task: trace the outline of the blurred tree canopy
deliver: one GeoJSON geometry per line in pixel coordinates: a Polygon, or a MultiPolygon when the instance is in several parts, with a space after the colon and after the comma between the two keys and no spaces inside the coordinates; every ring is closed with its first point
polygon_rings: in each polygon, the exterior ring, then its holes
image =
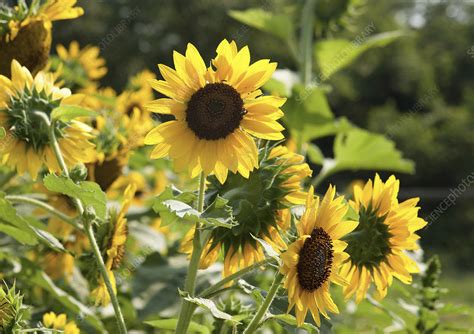
{"type": "MultiPolygon", "coordinates": [[[[402,175],[403,186],[427,188],[444,188],[447,197],[450,188],[454,188],[473,172],[474,136],[474,5],[468,1],[441,1],[437,2],[396,0],[376,1],[332,0],[334,11],[327,10],[330,0],[320,0],[317,7],[321,23],[331,20],[330,29],[316,31],[321,38],[342,37],[352,40],[369,25],[376,27],[372,34],[399,29],[409,29],[409,35],[386,47],[368,52],[350,67],[330,78],[334,88],[329,96],[331,105],[336,116],[346,115],[356,124],[391,137],[406,157],[416,161],[417,173],[411,176],[402,175]],[[354,6],[349,11],[345,10],[349,3],[354,6]]],[[[257,7],[284,15],[290,13],[294,1],[274,0],[255,0],[229,1],[206,0],[192,1],[186,0],[164,1],[143,0],[83,1],[79,3],[85,10],[85,16],[72,22],[59,22],[55,27],[55,44],[77,39],[81,45],[92,44],[100,46],[102,54],[107,60],[109,71],[102,84],[121,89],[129,76],[145,68],[157,72],[156,63],[171,64],[173,50],[183,52],[189,41],[198,46],[206,60],[214,54],[216,45],[224,38],[236,40],[239,45],[248,44],[253,52],[253,58],[270,58],[279,62],[279,68],[293,69],[290,51],[277,40],[240,23],[228,15],[229,10],[257,7]]],[[[473,189],[468,187],[457,202],[423,232],[425,247],[428,251],[442,248],[445,256],[453,259],[452,264],[464,269],[474,269],[469,245],[474,239],[474,212],[468,203],[473,197],[473,189]]],[[[444,200],[443,195],[431,196],[429,192],[421,197],[425,218],[444,200]]],[[[361,178],[372,174],[346,173],[337,177],[342,179],[361,178]]]]}

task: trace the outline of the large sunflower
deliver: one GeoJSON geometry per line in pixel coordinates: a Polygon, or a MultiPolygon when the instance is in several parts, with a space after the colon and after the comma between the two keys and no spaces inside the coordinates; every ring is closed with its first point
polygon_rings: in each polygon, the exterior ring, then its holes
{"type": "Polygon", "coordinates": [[[428,224],[422,218],[418,217],[418,198],[412,198],[400,203],[398,201],[399,182],[393,175],[384,183],[377,174],[374,181],[369,180],[363,188],[357,185],[354,188],[354,201],[350,202],[351,206],[359,215],[359,224],[353,235],[348,236],[347,240],[349,244],[347,251],[350,257],[341,268],[341,275],[346,277],[350,284],[344,288],[344,294],[347,299],[356,293],[356,302],[360,302],[365,297],[372,282],[374,282],[378,299],[386,296],[388,287],[392,284],[394,276],[406,284],[411,283],[411,274],[419,271],[417,264],[407,254],[404,250],[414,250],[419,248],[417,241],[419,237],[415,232],[428,224]]]}
{"type": "Polygon", "coordinates": [[[83,14],[83,9],[79,7],[74,7],[77,1],[75,0],[41,0],[39,1],[33,1],[29,7],[25,1],[19,1],[18,5],[12,8],[8,7],[4,5],[0,5],[0,46],[1,51],[0,55],[0,74],[10,75],[10,64],[13,59],[17,59],[33,73],[35,73],[40,70],[46,65],[50,51],[51,45],[51,30],[53,21],[77,18],[83,14]]]}
{"type": "MultiPolygon", "coordinates": [[[[239,174],[231,175],[223,185],[214,178],[211,179],[211,183],[207,192],[212,199],[217,195],[229,200],[228,204],[232,207],[238,225],[230,229],[221,227],[214,229],[209,240],[204,249],[200,265],[203,269],[215,262],[221,252],[224,258],[224,268],[223,275],[227,276],[241,269],[264,259],[264,251],[259,242],[255,240],[254,236],[264,240],[277,250],[281,251],[286,248],[286,242],[282,236],[289,227],[291,222],[290,208],[296,204],[303,204],[307,194],[302,191],[301,181],[312,173],[303,156],[290,152],[285,146],[277,146],[270,150],[266,147],[260,150],[260,168],[252,172],[247,180],[239,174]]],[[[195,229],[191,229],[186,235],[183,241],[181,250],[189,255],[192,251],[192,241],[195,229]]]]}
{"type": "Polygon", "coordinates": [[[336,189],[330,186],[321,202],[314,198],[313,187],[309,191],[306,202],[306,209],[297,227],[298,233],[298,239],[289,246],[287,251],[281,255],[282,263],[281,272],[285,275],[284,286],[288,291],[289,311],[295,306],[295,310],[298,326],[302,325],[309,309],[315,322],[320,325],[320,313],[328,319],[327,311],[338,314],[338,309],[330,296],[329,287],[331,282],[340,285],[348,284],[342,276],[338,274],[339,267],[349,256],[343,251],[347,246],[346,242],[339,240],[345,235],[355,229],[358,223],[354,221],[345,221],[344,217],[348,208],[342,196],[335,198],[336,189]]]}
{"type": "MultiPolygon", "coordinates": [[[[125,190],[121,207],[118,213],[116,212],[111,212],[108,224],[103,224],[102,228],[99,232],[99,236],[102,241],[103,255],[106,269],[107,269],[114,291],[116,292],[116,282],[113,270],[118,269],[122,263],[125,253],[125,246],[128,235],[127,220],[125,216],[133,200],[136,190],[136,185],[132,182],[125,190]]],[[[98,285],[91,293],[95,299],[96,303],[105,306],[110,303],[110,298],[104,281],[101,276],[98,281],[98,285]]]]}
{"type": "Polygon", "coordinates": [[[225,182],[229,170],[247,177],[252,170],[258,167],[258,154],[256,145],[251,135],[265,139],[276,140],[284,138],[281,133],[283,127],[276,121],[284,115],[280,109],[286,99],[273,96],[263,96],[259,89],[270,77],[276,68],[276,63],[270,63],[268,59],[258,61],[250,65],[250,54],[248,46],[238,50],[235,43],[224,40],[218,45],[216,58],[212,59],[212,66],[207,68],[198,51],[192,44],[188,44],[185,56],[174,51],[174,61],[175,69],[159,64],[160,71],[165,80],[151,81],[152,88],[168,97],[156,100],[146,105],[150,111],[174,116],[175,120],[164,123],[149,132],[145,140],[145,144],[156,145],[151,154],[151,158],[162,158],[168,156],[174,160],[175,168],[179,171],[188,170],[193,177],[203,171],[206,175],[214,173],[221,183],[225,182]]]}
{"type": "MultiPolygon", "coordinates": [[[[39,169],[44,165],[52,172],[60,172],[61,170],[51,147],[47,127],[41,117],[35,112],[42,112],[49,117],[53,109],[61,105],[75,105],[81,102],[83,96],[77,95],[72,95],[69,89],[55,87],[52,73],[39,72],[34,78],[26,67],[22,67],[15,59],[11,65],[11,79],[0,75],[0,126],[6,128],[6,136],[0,140],[0,156],[3,163],[16,169],[20,175],[28,171],[32,178],[36,179],[39,169]]],[[[65,162],[69,168],[78,163],[94,161],[95,156],[94,145],[88,140],[93,138],[92,128],[83,123],[74,120],[70,122],[57,121],[55,131],[65,162]]]]}

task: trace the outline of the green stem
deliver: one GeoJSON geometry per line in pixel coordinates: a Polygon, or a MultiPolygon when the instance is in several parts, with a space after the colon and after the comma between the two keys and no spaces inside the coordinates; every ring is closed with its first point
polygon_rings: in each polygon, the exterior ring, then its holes
{"type": "Polygon", "coordinates": [[[255,315],[247,327],[242,334],[249,334],[253,333],[260,327],[262,319],[268,310],[275,297],[277,292],[284,277],[279,271],[275,277],[271,287],[263,303],[260,307],[255,315]]]}
{"type": "Polygon", "coordinates": [[[104,262],[99,248],[93,232],[92,224],[88,221],[85,225],[85,231],[88,237],[90,243],[99,268],[99,270],[103,278],[113,306],[120,334],[126,334],[127,330],[125,322],[117,297],[115,293],[111,282],[104,262]]]}
{"type": "Polygon", "coordinates": [[[230,282],[247,274],[260,267],[274,262],[274,259],[270,258],[254,264],[238,271],[224,278],[220,281],[205,290],[199,294],[200,297],[207,298],[223,287],[230,282]]]}
{"type": "Polygon", "coordinates": [[[23,203],[32,205],[41,208],[67,223],[73,226],[80,231],[84,230],[82,226],[76,222],[75,218],[69,216],[61,212],[52,206],[48,204],[33,198],[25,196],[19,195],[6,195],[5,199],[12,202],[23,203]]]}
{"type": "MultiPolygon", "coordinates": [[[[190,262],[189,264],[184,286],[185,291],[188,292],[191,297],[194,297],[195,291],[196,279],[204,243],[201,242],[201,225],[198,221],[195,226],[195,232],[193,240],[193,249],[190,262]]],[[[186,334],[195,308],[193,303],[183,300],[181,309],[176,330],[176,334],[186,334]]],[[[199,183],[199,187],[197,205],[197,211],[202,212],[204,208],[205,187],[206,179],[204,173],[201,173],[199,183]]]]}
{"type": "MultiPolygon", "coordinates": [[[[92,228],[92,221],[84,221],[84,228],[89,240],[101,274],[108,291],[114,310],[120,334],[126,334],[127,330],[123,315],[111,282],[103,259],[92,228]]],[[[36,112],[36,114],[42,118],[49,128],[49,137],[51,146],[64,175],[69,178],[69,174],[67,166],[65,162],[55,134],[55,127],[54,120],[52,123],[46,114],[42,112],[36,112]]],[[[75,204],[81,216],[84,214],[84,207],[81,201],[77,198],[73,198],[75,204]]]]}
{"type": "Polygon", "coordinates": [[[309,85],[311,83],[312,71],[312,63],[314,29],[314,11],[316,0],[306,0],[303,9],[301,16],[301,25],[302,23],[300,40],[301,56],[302,56],[301,63],[302,68],[300,72],[301,72],[302,81],[305,86],[309,85]]]}

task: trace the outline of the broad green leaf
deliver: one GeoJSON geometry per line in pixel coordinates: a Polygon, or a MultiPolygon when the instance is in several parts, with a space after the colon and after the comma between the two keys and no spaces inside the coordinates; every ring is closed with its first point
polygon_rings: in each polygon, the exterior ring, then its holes
{"type": "Polygon", "coordinates": [[[102,220],[104,220],[106,215],[106,196],[97,183],[86,181],[75,184],[71,179],[62,176],[58,176],[54,174],[50,174],[45,177],[43,181],[46,188],[51,191],[61,193],[70,197],[76,198],[83,202],[85,207],[92,207],[95,211],[96,215],[102,220]]]}
{"type": "Polygon", "coordinates": [[[256,241],[260,243],[263,248],[266,255],[274,259],[279,263],[280,263],[280,258],[279,254],[269,243],[264,240],[252,235],[252,236],[256,241]]]}
{"type": "Polygon", "coordinates": [[[217,306],[212,300],[198,297],[191,297],[188,293],[183,291],[179,291],[181,296],[187,301],[188,301],[206,309],[211,312],[212,316],[218,319],[228,320],[236,322],[231,315],[222,311],[217,308],[217,306]]]}
{"type": "MultiPolygon", "coordinates": [[[[169,330],[175,330],[177,326],[178,320],[179,319],[174,318],[172,319],[161,319],[157,320],[145,321],[144,323],[149,325],[155,328],[169,330]]],[[[190,332],[205,334],[210,334],[211,332],[206,326],[199,324],[195,322],[191,321],[188,330],[190,332]]]]}
{"type": "Polygon", "coordinates": [[[273,95],[275,95],[283,97],[288,97],[288,92],[286,87],[284,83],[280,81],[273,78],[271,78],[264,84],[263,89],[273,95]]]}
{"type": "Polygon", "coordinates": [[[39,270],[35,270],[33,264],[28,265],[30,266],[33,272],[28,277],[28,281],[35,286],[40,287],[49,292],[50,295],[62,305],[69,310],[75,314],[82,317],[86,321],[95,328],[101,331],[104,331],[103,325],[96,315],[91,311],[90,307],[86,306],[69,294],[55,285],[55,284],[47,274],[39,270]]]}
{"type": "Polygon", "coordinates": [[[294,26],[290,16],[285,14],[274,14],[261,8],[254,8],[243,11],[230,11],[229,14],[232,18],[249,26],[278,37],[284,40],[288,40],[293,38],[294,26]]]}
{"type": "Polygon", "coordinates": [[[204,219],[203,223],[210,225],[223,227],[230,228],[238,224],[237,223],[234,218],[232,210],[232,207],[227,204],[229,201],[219,196],[217,196],[213,203],[210,204],[201,215],[201,218],[204,219]]]}
{"type": "Polygon", "coordinates": [[[36,232],[36,228],[34,230],[22,216],[18,215],[16,210],[4,197],[4,193],[0,193],[0,231],[12,237],[19,242],[23,244],[30,245],[37,245],[39,237],[36,232]]]}
{"type": "Polygon", "coordinates": [[[81,117],[92,117],[98,114],[94,111],[83,107],[68,105],[63,105],[54,109],[51,114],[51,118],[54,120],[69,121],[76,118],[81,117]]]}
{"type": "Polygon", "coordinates": [[[367,131],[359,129],[353,129],[345,134],[341,134],[336,137],[334,144],[334,160],[330,159],[326,159],[324,164],[322,173],[326,176],[344,170],[359,170],[392,171],[410,173],[414,173],[414,163],[409,160],[403,159],[401,152],[396,149],[393,142],[382,135],[371,133],[367,131]]]}
{"type": "MultiPolygon", "coordinates": [[[[268,321],[269,320],[273,319],[284,323],[294,327],[297,327],[297,323],[296,319],[293,315],[289,314],[282,314],[274,315],[272,314],[267,317],[268,321]]],[[[304,324],[300,327],[310,333],[320,333],[319,329],[315,326],[311,324],[307,323],[302,323],[304,324]]]]}
{"type": "Polygon", "coordinates": [[[232,208],[226,204],[228,201],[218,196],[215,201],[208,206],[202,213],[193,208],[191,204],[195,201],[196,197],[194,194],[188,193],[181,193],[173,192],[172,188],[167,188],[164,192],[157,197],[153,206],[154,210],[159,213],[162,219],[163,225],[168,225],[177,221],[180,219],[190,222],[200,222],[206,225],[225,227],[230,228],[236,225],[236,223],[232,215],[232,208]]]}
{"type": "Polygon", "coordinates": [[[27,245],[36,245],[37,241],[36,237],[29,232],[23,230],[11,225],[1,223],[2,219],[0,217],[0,232],[4,233],[8,235],[18,241],[19,243],[27,245]]]}
{"type": "Polygon", "coordinates": [[[307,150],[308,160],[315,164],[322,165],[324,160],[324,156],[319,147],[315,145],[310,143],[308,146],[307,150]]]}
{"type": "Polygon", "coordinates": [[[366,51],[375,47],[383,47],[407,34],[401,31],[393,31],[378,34],[363,40],[359,41],[356,39],[352,40],[338,39],[323,40],[319,42],[315,43],[314,54],[315,60],[320,71],[319,81],[323,81],[327,79],[332,75],[349,65],[366,51]]]}
{"type": "Polygon", "coordinates": [[[341,132],[347,131],[351,126],[345,118],[335,119],[327,101],[325,88],[321,87],[304,87],[301,83],[293,86],[292,96],[287,101],[283,107],[285,114],[283,119],[293,138],[299,138],[303,142],[308,142],[314,139],[335,134],[341,132]]]}
{"type": "Polygon", "coordinates": [[[2,139],[6,136],[6,132],[4,128],[2,127],[0,127],[0,139],[2,139]]]}
{"type": "Polygon", "coordinates": [[[193,204],[197,197],[194,193],[186,192],[182,192],[174,187],[167,187],[161,194],[156,197],[152,209],[161,216],[161,225],[166,226],[176,222],[181,218],[170,210],[168,206],[164,204],[166,201],[171,200],[180,201],[190,207],[193,204]]]}

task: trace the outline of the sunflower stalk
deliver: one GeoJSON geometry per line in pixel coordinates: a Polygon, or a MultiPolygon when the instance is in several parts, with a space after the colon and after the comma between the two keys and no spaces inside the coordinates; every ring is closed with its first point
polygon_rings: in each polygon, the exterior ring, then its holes
{"type": "MultiPolygon", "coordinates": [[[[76,198],[72,198],[80,214],[84,220],[84,228],[92,248],[94,256],[98,265],[100,272],[108,291],[112,303],[120,334],[126,334],[127,330],[124,318],[107,271],[101,252],[94,234],[93,227],[92,225],[95,219],[88,214],[86,216],[82,202],[76,198]]],[[[49,137],[51,146],[63,173],[66,177],[70,178],[68,169],[63,157],[62,153],[55,134],[55,121],[51,122],[48,116],[42,112],[36,112],[37,115],[41,117],[49,129],[49,137]]]]}
{"type": "MultiPolygon", "coordinates": [[[[301,15],[301,24],[300,47],[300,53],[301,57],[300,66],[300,72],[301,80],[306,88],[310,88],[312,81],[312,68],[313,60],[312,56],[313,52],[314,26],[314,11],[316,3],[316,0],[306,0],[301,15]]],[[[298,134],[297,139],[297,152],[302,154],[303,139],[302,134],[298,134]]]]}
{"type": "MultiPolygon", "coordinates": [[[[187,274],[184,287],[186,292],[188,292],[191,297],[194,297],[195,291],[196,279],[204,243],[201,240],[201,223],[197,222],[195,228],[195,232],[193,240],[193,250],[188,268],[187,274]]],[[[195,305],[189,301],[183,300],[183,301],[176,329],[177,334],[182,334],[186,333],[194,311],[195,309],[195,305]]],[[[197,210],[201,213],[204,209],[205,187],[206,181],[206,177],[204,173],[201,173],[199,181],[199,186],[197,204],[197,210]]]]}
{"type": "Polygon", "coordinates": [[[212,295],[222,287],[231,282],[253,271],[258,268],[266,265],[271,264],[276,261],[272,258],[268,258],[245,268],[238,271],[224,278],[220,281],[205,290],[201,293],[199,297],[208,298],[212,295]]]}
{"type": "Polygon", "coordinates": [[[274,299],[284,277],[285,276],[278,271],[264,301],[258,310],[245,330],[244,330],[243,334],[250,334],[255,332],[260,326],[263,318],[267,312],[274,299]]]}

